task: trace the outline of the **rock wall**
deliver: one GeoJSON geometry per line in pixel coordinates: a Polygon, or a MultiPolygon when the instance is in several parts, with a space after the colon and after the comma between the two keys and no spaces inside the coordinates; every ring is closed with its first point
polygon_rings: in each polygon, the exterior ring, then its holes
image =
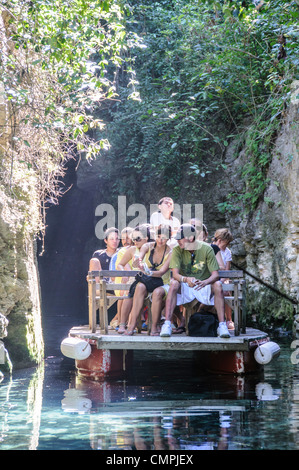
{"type": "Polygon", "coordinates": [[[35,244],[25,232],[23,223],[24,219],[24,214],[13,199],[10,198],[0,189],[0,313],[8,319],[7,336],[4,340],[5,347],[8,351],[14,368],[24,367],[41,362],[43,356],[43,340],[41,324],[41,316],[39,283],[35,252],[35,244]]]}
{"type": "MultiPolygon", "coordinates": [[[[34,192],[34,181],[30,180],[26,184],[30,187],[27,200],[18,199],[14,191],[5,184],[3,175],[11,168],[11,138],[10,111],[8,104],[1,93],[3,87],[0,83],[0,170],[2,179],[0,181],[0,313],[9,323],[2,336],[5,347],[8,352],[14,368],[26,367],[38,363],[42,360],[44,347],[41,323],[40,290],[36,258],[34,235],[30,229],[31,221],[34,226],[34,221],[39,218],[37,196],[34,192]]],[[[0,17],[0,40],[4,51],[6,46],[5,23],[8,15],[3,11],[0,17]]],[[[15,173],[19,172],[16,161],[14,169],[15,173]]],[[[20,180],[24,179],[20,171],[20,180]]],[[[4,362],[3,355],[0,364],[4,362]]]]}
{"type": "MultiPolygon", "coordinates": [[[[290,104],[285,113],[283,123],[273,149],[273,158],[268,170],[269,184],[265,192],[264,197],[254,212],[243,218],[240,214],[227,218],[227,223],[230,227],[235,237],[232,247],[235,262],[243,266],[251,273],[293,299],[299,301],[299,153],[299,81],[292,83],[290,104]]],[[[249,290],[248,302],[249,312],[261,318],[283,321],[287,318],[292,319],[295,305],[290,302],[283,297],[275,294],[270,290],[248,276],[249,290]]],[[[233,157],[233,143],[232,148],[228,150],[226,161],[228,165],[228,175],[236,190],[242,183],[233,176],[237,174],[237,169],[244,164],[245,152],[241,151],[237,158],[233,157]]],[[[229,191],[228,186],[223,186],[222,191],[229,191]]]]}

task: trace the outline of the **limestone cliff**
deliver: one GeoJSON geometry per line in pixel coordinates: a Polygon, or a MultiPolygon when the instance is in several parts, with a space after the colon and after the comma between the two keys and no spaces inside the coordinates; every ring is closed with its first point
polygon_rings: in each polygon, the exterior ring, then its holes
{"type": "MultiPolygon", "coordinates": [[[[34,237],[40,216],[39,211],[38,195],[35,189],[33,172],[24,173],[23,168],[22,155],[16,155],[12,148],[13,136],[12,114],[9,105],[5,100],[3,96],[2,84],[0,84],[0,232],[0,309],[1,319],[5,318],[7,323],[4,334],[0,335],[12,361],[14,369],[39,363],[43,357],[43,339],[42,335],[39,284],[38,273],[36,265],[34,237]]],[[[7,16],[3,11],[0,17],[0,38],[3,48],[7,47],[5,32],[5,21],[7,16]]],[[[3,354],[0,358],[0,364],[4,363],[3,354]]]]}
{"type": "MultiPolygon", "coordinates": [[[[257,277],[273,286],[295,300],[299,301],[299,153],[299,123],[298,119],[299,105],[299,81],[292,83],[290,103],[286,111],[280,131],[276,139],[272,154],[272,160],[268,170],[269,184],[264,194],[263,199],[255,210],[245,217],[239,214],[227,218],[227,223],[236,237],[232,247],[235,261],[257,277]]],[[[248,300],[249,312],[272,319],[292,318],[294,305],[248,276],[249,292],[248,300]]],[[[237,169],[243,166],[246,158],[244,150],[240,152],[237,158],[233,157],[233,143],[227,154],[226,163],[228,164],[227,177],[236,188],[243,184],[237,177],[237,169]]],[[[223,192],[230,190],[227,185],[222,188],[223,192]]]]}
{"type": "Polygon", "coordinates": [[[43,341],[41,325],[41,319],[39,285],[38,275],[36,264],[34,242],[24,228],[24,212],[15,200],[8,197],[0,188],[0,312],[8,319],[7,336],[4,340],[5,346],[8,351],[15,368],[27,366],[31,364],[40,362],[43,357],[43,341]]]}

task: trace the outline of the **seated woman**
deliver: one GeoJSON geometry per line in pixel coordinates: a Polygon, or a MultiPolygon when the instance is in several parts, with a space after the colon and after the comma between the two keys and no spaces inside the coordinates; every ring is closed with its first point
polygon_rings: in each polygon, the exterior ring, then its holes
{"type": "MultiPolygon", "coordinates": [[[[158,324],[160,320],[162,308],[168,291],[164,287],[170,283],[170,275],[169,264],[171,256],[171,250],[167,243],[171,236],[171,227],[167,226],[159,226],[156,232],[156,242],[146,243],[140,250],[139,265],[142,271],[144,262],[146,266],[151,272],[151,277],[161,277],[163,282],[163,286],[155,288],[151,295],[152,324],[151,335],[155,336],[159,335],[158,324]]],[[[137,320],[148,293],[146,286],[141,281],[136,286],[133,298],[133,303],[129,318],[128,328],[125,334],[128,335],[133,335],[137,320]]]]}
{"type": "MultiPolygon", "coordinates": [[[[133,244],[131,237],[134,228],[126,227],[121,231],[121,239],[122,247],[112,256],[109,267],[110,270],[116,270],[116,267],[120,261],[127,249],[131,247],[133,244]]],[[[123,300],[117,300],[117,312],[113,319],[110,321],[109,328],[112,329],[118,329],[120,321],[121,315],[121,311],[123,303],[123,300]]],[[[125,291],[115,291],[115,295],[118,296],[125,295],[125,291]]],[[[125,266],[125,269],[132,270],[131,262],[125,266]]],[[[121,283],[121,278],[115,278],[115,283],[121,283]]]]}
{"type": "MultiPolygon", "coordinates": [[[[230,231],[226,227],[221,229],[216,230],[213,241],[216,247],[218,247],[220,251],[219,253],[221,257],[224,266],[220,268],[227,271],[231,269],[232,255],[231,251],[228,247],[233,240],[233,237],[230,231]]],[[[234,323],[232,320],[232,309],[225,302],[225,314],[226,318],[227,326],[229,330],[234,330],[234,323]]],[[[221,282],[228,284],[230,279],[221,279],[221,282]]],[[[228,291],[223,295],[228,296],[233,295],[228,291]]]]}
{"type": "MultiPolygon", "coordinates": [[[[149,227],[145,225],[141,225],[136,227],[133,231],[131,235],[133,246],[128,247],[119,261],[117,259],[116,266],[116,270],[126,271],[128,263],[130,265],[132,270],[140,270],[139,263],[140,250],[145,243],[147,243],[150,237],[149,227]]],[[[119,334],[122,334],[127,330],[125,329],[133,302],[133,298],[123,299],[121,307],[119,328],[118,331],[119,334]]],[[[122,283],[126,283],[129,282],[130,278],[122,277],[122,283]]]]}
{"type": "MultiPolygon", "coordinates": [[[[121,241],[123,246],[118,251],[115,255],[114,266],[111,262],[110,264],[110,268],[111,270],[115,270],[118,268],[116,268],[120,263],[123,256],[128,249],[133,246],[132,236],[133,228],[127,227],[125,227],[121,232],[121,241]]],[[[132,260],[123,268],[126,270],[132,270],[132,260]]],[[[116,277],[115,280],[116,284],[122,282],[122,278],[121,278],[116,277]]],[[[119,296],[124,294],[123,293],[122,291],[115,291],[115,295],[119,296]]]]}
{"type": "MultiPolygon", "coordinates": [[[[199,219],[191,219],[189,223],[195,227],[196,231],[196,239],[208,243],[208,231],[206,225],[202,223],[199,219]]],[[[211,246],[213,249],[220,268],[221,269],[225,269],[224,263],[221,255],[220,250],[217,245],[212,243],[211,246]]]]}

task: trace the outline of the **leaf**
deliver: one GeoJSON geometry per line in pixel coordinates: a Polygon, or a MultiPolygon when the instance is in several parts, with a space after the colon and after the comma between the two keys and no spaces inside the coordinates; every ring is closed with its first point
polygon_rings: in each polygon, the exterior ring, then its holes
{"type": "Polygon", "coordinates": [[[79,128],[75,128],[74,132],[73,133],[73,137],[76,138],[80,133],[80,129],[79,128]]]}

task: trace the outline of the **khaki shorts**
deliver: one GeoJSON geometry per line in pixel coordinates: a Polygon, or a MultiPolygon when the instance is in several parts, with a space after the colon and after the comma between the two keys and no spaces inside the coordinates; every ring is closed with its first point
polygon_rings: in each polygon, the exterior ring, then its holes
{"type": "MultiPolygon", "coordinates": [[[[165,284],[161,286],[164,290],[165,293],[162,300],[165,301],[166,299],[169,288],[169,285],[167,284],[165,284]]],[[[145,298],[148,299],[152,302],[152,293],[149,293],[147,297],[145,298]]]]}

